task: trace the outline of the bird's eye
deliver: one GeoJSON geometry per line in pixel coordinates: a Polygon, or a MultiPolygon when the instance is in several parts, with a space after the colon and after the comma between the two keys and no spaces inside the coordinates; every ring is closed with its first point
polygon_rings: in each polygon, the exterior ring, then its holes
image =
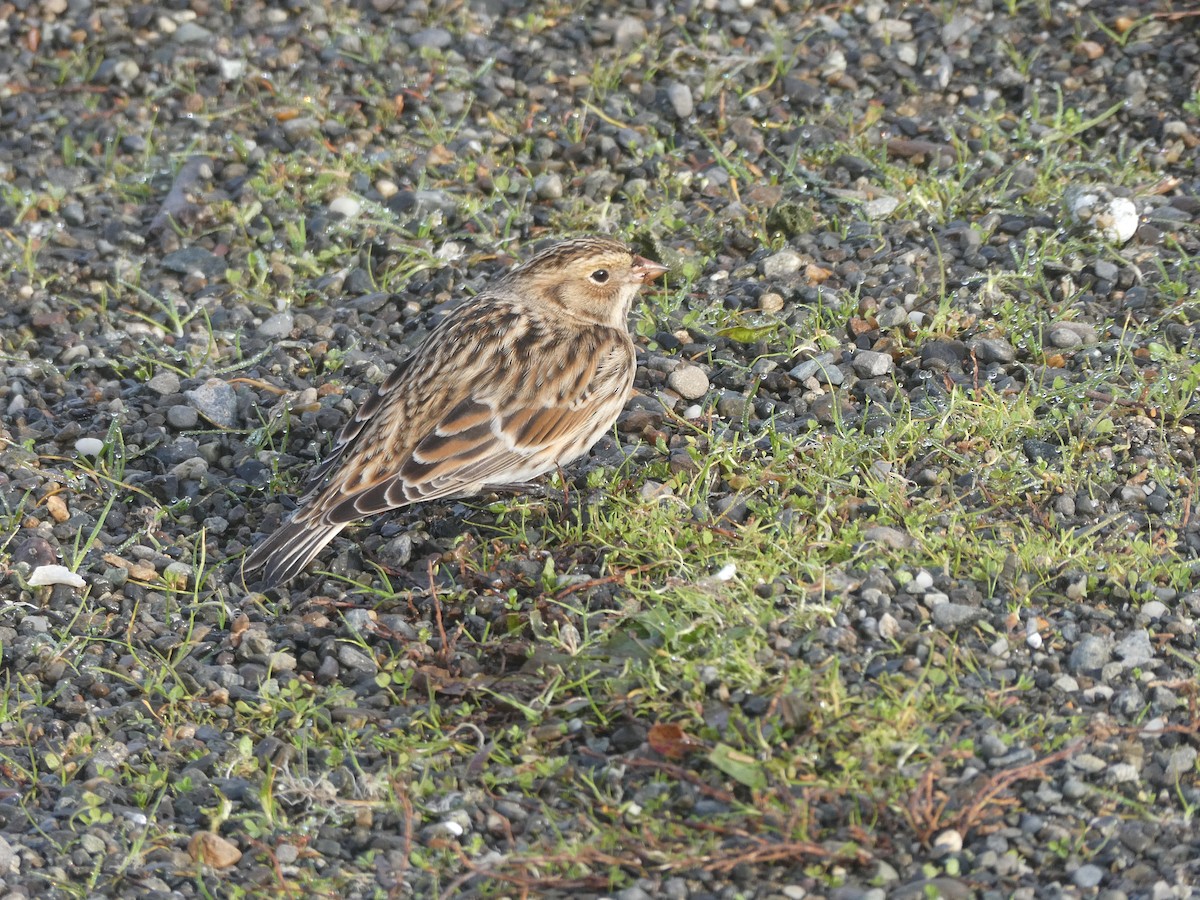
{"type": "Polygon", "coordinates": [[[590,280],[598,284],[603,284],[607,282],[609,278],[609,272],[604,269],[596,269],[590,276],[590,280]]]}

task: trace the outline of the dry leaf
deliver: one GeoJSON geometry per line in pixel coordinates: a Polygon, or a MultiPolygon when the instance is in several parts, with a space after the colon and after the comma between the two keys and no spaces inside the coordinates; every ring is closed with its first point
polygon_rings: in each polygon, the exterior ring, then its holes
{"type": "Polygon", "coordinates": [[[695,750],[703,748],[703,743],[687,735],[680,726],[672,723],[657,723],[649,729],[648,740],[651,749],[663,756],[670,759],[680,759],[695,750]]]}

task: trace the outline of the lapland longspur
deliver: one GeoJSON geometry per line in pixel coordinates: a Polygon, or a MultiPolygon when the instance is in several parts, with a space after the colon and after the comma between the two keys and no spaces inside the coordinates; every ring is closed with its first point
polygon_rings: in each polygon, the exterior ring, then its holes
{"type": "Polygon", "coordinates": [[[666,271],[666,267],[636,255],[627,245],[607,237],[591,236],[564,241],[542,251],[448,314],[387,378],[344,427],[329,455],[317,466],[294,514],[244,559],[243,573],[261,569],[263,587],[275,586],[295,576],[348,524],[363,517],[427,500],[468,497],[486,489],[525,483],[581,457],[612,425],[631,394],[637,361],[626,323],[638,289],[666,271]]]}

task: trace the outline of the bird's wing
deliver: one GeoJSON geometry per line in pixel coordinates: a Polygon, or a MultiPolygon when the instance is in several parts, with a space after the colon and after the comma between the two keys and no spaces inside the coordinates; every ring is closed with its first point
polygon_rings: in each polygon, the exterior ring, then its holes
{"type": "Polygon", "coordinates": [[[411,368],[415,354],[411,354],[399,362],[377,389],[356,411],[354,415],[343,427],[330,451],[310,473],[303,494],[298,500],[302,505],[317,494],[328,478],[335,470],[362,433],[367,424],[406,378],[411,368]]]}
{"type": "MultiPolygon", "coordinates": [[[[407,434],[401,443],[412,448],[372,467],[368,478],[354,471],[360,453],[345,457],[343,466],[314,500],[314,511],[325,524],[344,522],[416,502],[470,495],[485,486],[531,480],[587,450],[620,409],[628,395],[633,370],[632,349],[622,335],[604,336],[599,347],[595,342],[570,355],[559,353],[550,371],[536,374],[529,366],[515,373],[496,371],[493,378],[472,385],[468,393],[421,434],[407,434]]],[[[383,433],[371,433],[369,443],[383,441],[383,433]]]]}

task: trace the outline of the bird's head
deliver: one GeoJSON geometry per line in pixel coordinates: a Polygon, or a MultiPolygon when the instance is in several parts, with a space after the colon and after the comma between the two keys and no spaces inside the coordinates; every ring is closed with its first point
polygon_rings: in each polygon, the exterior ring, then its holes
{"type": "Polygon", "coordinates": [[[635,296],[642,286],[667,271],[667,267],[637,255],[622,242],[604,236],[587,236],[560,242],[535,255],[506,276],[520,292],[529,294],[578,318],[624,329],[635,296]]]}

